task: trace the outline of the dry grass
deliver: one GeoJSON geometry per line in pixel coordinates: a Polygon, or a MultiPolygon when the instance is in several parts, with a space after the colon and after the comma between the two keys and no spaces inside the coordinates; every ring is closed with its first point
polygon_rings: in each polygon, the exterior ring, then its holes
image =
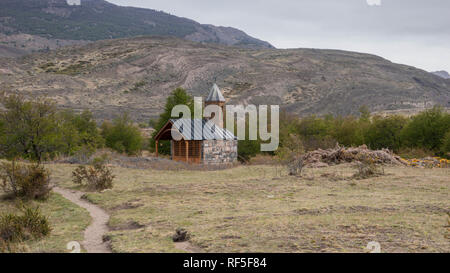
{"type": "Polygon", "coordinates": [[[117,167],[135,169],[148,169],[170,171],[192,170],[201,171],[212,171],[228,169],[241,165],[238,163],[223,165],[208,165],[196,164],[194,165],[183,162],[178,162],[170,160],[170,156],[164,155],[160,155],[156,157],[152,154],[146,153],[142,153],[146,156],[130,156],[118,153],[109,149],[102,149],[87,157],[83,160],[79,160],[78,156],[62,157],[50,162],[45,162],[48,164],[63,164],[67,163],[72,164],[93,164],[96,159],[102,158],[107,163],[112,166],[117,167]]]}
{"type": "MultiPolygon", "coordinates": [[[[276,175],[275,166],[246,166],[216,171],[172,171],[114,168],[116,178],[114,188],[100,193],[88,193],[87,198],[110,212],[111,218],[109,224],[112,230],[108,235],[111,239],[112,249],[116,252],[179,252],[171,238],[177,228],[185,228],[191,235],[191,249],[207,252],[363,252],[368,242],[379,241],[383,252],[450,252],[450,238],[447,215],[450,211],[450,169],[416,169],[405,167],[385,167],[386,175],[362,180],[351,180],[355,170],[349,164],[318,169],[305,169],[302,178],[276,175]]],[[[47,166],[52,170],[54,180],[62,187],[74,188],[69,175],[76,166],[59,164],[47,166]]]]}
{"type": "MultiPolygon", "coordinates": [[[[70,252],[65,248],[70,241],[75,241],[82,242],[84,230],[89,224],[91,220],[88,212],[72,203],[56,193],[51,193],[49,199],[45,201],[30,201],[26,203],[31,206],[39,206],[43,215],[48,216],[52,230],[49,235],[39,240],[33,240],[22,243],[19,248],[21,252],[48,253],[57,253],[70,252]]],[[[19,211],[18,205],[14,201],[6,199],[0,199],[0,213],[15,213],[19,211]]]]}

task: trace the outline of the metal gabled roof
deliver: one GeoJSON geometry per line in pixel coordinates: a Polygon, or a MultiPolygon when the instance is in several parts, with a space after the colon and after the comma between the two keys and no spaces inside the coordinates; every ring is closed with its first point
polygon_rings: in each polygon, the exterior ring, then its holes
{"type": "Polygon", "coordinates": [[[221,128],[215,124],[211,121],[203,119],[171,119],[170,122],[172,122],[174,128],[182,135],[185,140],[237,140],[237,137],[227,129],[221,128]]]}
{"type": "Polygon", "coordinates": [[[206,97],[206,102],[225,102],[225,99],[222,93],[217,85],[217,84],[214,83],[207,98],[206,97]]]}

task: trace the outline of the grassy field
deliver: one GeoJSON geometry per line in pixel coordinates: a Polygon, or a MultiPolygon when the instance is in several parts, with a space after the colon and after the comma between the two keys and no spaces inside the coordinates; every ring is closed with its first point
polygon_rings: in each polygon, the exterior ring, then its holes
{"type": "MultiPolygon", "coordinates": [[[[38,201],[28,202],[27,205],[35,206],[39,206],[42,212],[42,214],[48,217],[52,230],[49,236],[39,240],[26,241],[23,245],[25,246],[24,251],[28,252],[43,253],[56,253],[71,252],[66,249],[67,243],[74,241],[82,242],[84,230],[89,224],[91,220],[88,212],[65,199],[60,195],[53,192],[47,201],[38,201]]],[[[0,200],[0,213],[21,213],[16,202],[9,200],[0,200]]]]}
{"type": "MultiPolygon", "coordinates": [[[[369,241],[380,242],[382,252],[450,252],[449,212],[450,208],[450,169],[417,169],[406,167],[385,167],[385,175],[363,180],[355,180],[351,178],[355,171],[348,164],[320,169],[306,169],[301,178],[277,175],[275,166],[256,166],[246,166],[220,171],[166,171],[130,169],[115,167],[114,172],[117,177],[113,189],[98,193],[89,193],[85,196],[92,202],[106,209],[111,215],[109,225],[111,229],[108,236],[111,240],[111,247],[114,252],[181,252],[186,251],[215,252],[364,252],[369,241]],[[170,238],[180,226],[192,234],[189,243],[175,245],[170,238]]],[[[54,180],[60,187],[77,188],[71,181],[70,173],[76,165],[47,165],[52,170],[54,180]]]]}

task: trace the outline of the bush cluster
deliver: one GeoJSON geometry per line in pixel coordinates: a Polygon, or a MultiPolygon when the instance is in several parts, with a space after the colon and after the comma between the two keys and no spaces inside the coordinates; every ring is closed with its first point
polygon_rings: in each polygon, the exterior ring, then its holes
{"type": "Polygon", "coordinates": [[[304,118],[300,118],[286,114],[282,114],[280,120],[280,146],[283,147],[289,142],[289,136],[293,134],[297,135],[302,142],[306,151],[310,151],[319,148],[326,149],[334,146],[338,143],[345,146],[359,146],[365,144],[372,149],[379,149],[386,148],[398,153],[402,153],[403,151],[416,152],[421,151],[429,156],[432,155],[449,156],[450,150],[450,114],[438,107],[424,111],[414,116],[408,118],[400,115],[386,116],[372,116],[362,107],[360,117],[350,116],[342,117],[340,116],[336,117],[329,115],[322,117],[311,116],[304,118]]]}
{"type": "Polygon", "coordinates": [[[93,162],[92,166],[87,166],[81,165],[73,171],[72,175],[73,177],[73,181],[75,184],[82,185],[86,186],[89,190],[95,190],[100,191],[105,189],[109,189],[113,187],[113,181],[115,177],[112,173],[112,170],[105,163],[105,159],[98,159],[93,162]]]}
{"type": "Polygon", "coordinates": [[[9,159],[20,158],[35,161],[51,160],[58,156],[74,156],[86,158],[90,156],[99,148],[106,146],[122,153],[136,154],[143,148],[143,140],[139,128],[133,124],[126,114],[115,119],[112,123],[104,122],[100,131],[91,112],[87,111],[76,113],[70,110],[58,110],[54,101],[44,98],[37,98],[33,100],[26,100],[23,96],[17,95],[4,96],[0,96],[0,102],[7,110],[0,113],[0,156],[9,159]]]}
{"type": "Polygon", "coordinates": [[[14,249],[14,244],[22,242],[26,240],[42,238],[50,234],[51,228],[47,217],[42,215],[39,207],[34,208],[23,206],[22,209],[22,215],[8,213],[0,215],[0,252],[12,252],[14,249]]]}
{"type": "Polygon", "coordinates": [[[50,182],[50,173],[43,166],[36,164],[21,164],[13,161],[0,164],[0,181],[4,192],[11,194],[15,197],[19,197],[31,200],[38,199],[43,200],[48,198],[51,191],[50,182]]]}
{"type": "Polygon", "coordinates": [[[143,142],[143,138],[139,129],[139,127],[135,126],[130,119],[127,114],[125,114],[115,119],[112,123],[106,122],[103,123],[101,128],[102,133],[101,133],[105,141],[106,146],[120,153],[126,153],[130,155],[136,155],[142,148],[143,142]]]}
{"type": "Polygon", "coordinates": [[[7,110],[0,113],[0,156],[10,159],[19,157],[39,162],[43,160],[51,159],[59,155],[71,155],[84,147],[95,149],[102,146],[103,141],[91,113],[87,111],[77,114],[71,111],[62,111],[58,110],[54,102],[45,98],[37,98],[33,100],[27,100],[22,96],[18,95],[0,96],[0,101],[7,110]]]}

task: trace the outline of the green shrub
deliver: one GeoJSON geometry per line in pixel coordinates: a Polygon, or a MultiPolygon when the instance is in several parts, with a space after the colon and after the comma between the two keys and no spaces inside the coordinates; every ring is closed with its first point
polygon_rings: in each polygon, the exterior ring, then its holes
{"type": "Polygon", "coordinates": [[[36,199],[48,199],[51,190],[50,183],[50,173],[43,166],[35,164],[25,165],[27,164],[19,164],[14,161],[10,162],[0,164],[0,179],[4,192],[12,194],[15,197],[22,197],[29,200],[36,199]]]}
{"type": "Polygon", "coordinates": [[[44,160],[52,159],[56,156],[61,155],[71,155],[83,147],[88,146],[95,149],[103,146],[103,140],[99,132],[96,124],[90,112],[86,111],[80,114],[76,114],[72,111],[59,111],[56,106],[55,102],[46,98],[37,98],[33,100],[26,100],[23,96],[15,95],[1,96],[0,101],[7,110],[0,113],[0,155],[10,159],[18,157],[40,162],[44,160]]]}
{"type": "Polygon", "coordinates": [[[50,234],[51,230],[49,223],[48,218],[42,215],[39,207],[34,208],[28,207],[23,207],[23,215],[19,217],[19,221],[27,233],[31,235],[32,238],[36,239],[41,238],[50,234]]]}
{"type": "Polygon", "coordinates": [[[35,208],[24,206],[21,209],[23,215],[12,214],[10,213],[0,215],[0,251],[5,252],[12,252],[16,249],[15,244],[32,239],[39,239],[50,234],[51,228],[47,217],[43,216],[38,206],[35,208]]]}
{"type": "Polygon", "coordinates": [[[22,241],[25,236],[25,230],[20,220],[20,219],[21,218],[14,214],[5,214],[0,216],[0,240],[4,242],[18,242],[22,241]]]}
{"type": "Polygon", "coordinates": [[[3,156],[9,158],[20,156],[28,159],[40,161],[44,159],[47,155],[54,155],[59,145],[57,112],[56,105],[53,101],[45,98],[39,98],[32,101],[26,101],[23,96],[16,95],[2,96],[0,100],[7,111],[2,111],[0,116],[4,124],[2,130],[3,136],[0,143],[0,151],[3,156]]]}
{"type": "Polygon", "coordinates": [[[105,140],[106,146],[117,151],[121,153],[126,153],[130,155],[135,155],[142,149],[143,141],[144,140],[138,127],[134,126],[128,116],[126,114],[122,116],[115,119],[112,124],[108,122],[103,123],[102,128],[102,134],[105,140]]]}
{"type": "Polygon", "coordinates": [[[59,119],[61,120],[60,130],[62,143],[61,144],[60,149],[64,154],[69,155],[76,154],[79,150],[89,151],[93,153],[96,149],[104,146],[104,140],[101,135],[96,123],[91,112],[87,111],[83,111],[81,114],[77,114],[70,110],[68,110],[60,113],[59,119]]]}
{"type": "Polygon", "coordinates": [[[372,149],[378,149],[387,148],[406,157],[420,158],[435,155],[441,155],[448,156],[450,136],[445,135],[450,131],[450,114],[437,107],[422,112],[410,118],[397,115],[384,117],[378,116],[371,117],[367,108],[361,107],[361,114],[359,118],[353,116],[337,117],[330,115],[319,117],[313,116],[302,118],[282,113],[280,117],[280,148],[284,142],[289,141],[287,137],[291,134],[299,135],[306,151],[331,148],[337,143],[344,146],[359,146],[365,144],[372,149]]]}
{"type": "Polygon", "coordinates": [[[313,116],[306,117],[300,120],[297,126],[296,130],[298,134],[299,135],[306,139],[312,137],[322,137],[326,135],[327,135],[329,127],[327,123],[324,119],[317,117],[313,115],[313,116]]]}
{"type": "Polygon", "coordinates": [[[242,140],[238,141],[238,160],[243,163],[246,163],[250,161],[250,159],[258,154],[260,150],[260,145],[259,141],[245,140],[242,140]]]}
{"type": "Polygon", "coordinates": [[[95,190],[100,191],[105,189],[109,189],[113,187],[113,181],[115,177],[112,173],[111,168],[107,167],[103,159],[95,159],[92,166],[80,166],[74,170],[72,174],[74,183],[80,185],[84,185],[90,190],[95,190]]]}
{"type": "Polygon", "coordinates": [[[330,131],[330,135],[340,144],[348,147],[353,146],[359,146],[364,144],[364,134],[367,124],[364,120],[359,120],[351,115],[346,117],[339,117],[335,118],[332,126],[330,131]]]}
{"type": "Polygon", "coordinates": [[[129,91],[134,92],[134,91],[138,91],[141,87],[143,87],[148,83],[145,81],[139,81],[138,83],[137,81],[129,91]]]}
{"type": "Polygon", "coordinates": [[[294,176],[301,174],[303,167],[303,161],[302,154],[304,153],[304,149],[303,144],[300,138],[296,135],[290,134],[285,140],[280,148],[275,153],[277,157],[279,162],[287,167],[289,175],[294,176]]]}
{"type": "Polygon", "coordinates": [[[397,152],[400,157],[407,159],[416,159],[430,157],[434,155],[434,153],[433,151],[422,148],[409,148],[405,147],[407,148],[402,148],[397,152]]]}
{"type": "Polygon", "coordinates": [[[387,117],[374,116],[365,134],[366,145],[373,149],[380,149],[387,148],[391,150],[398,151],[401,146],[401,132],[402,130],[408,122],[407,118],[397,115],[393,116],[387,117]]]}
{"type": "Polygon", "coordinates": [[[336,147],[336,146],[338,142],[331,136],[327,136],[323,137],[316,137],[302,138],[302,141],[305,151],[313,151],[319,149],[328,149],[336,147]]]}
{"type": "Polygon", "coordinates": [[[443,138],[442,143],[441,149],[441,153],[448,158],[450,158],[450,131],[448,131],[443,138]]]}
{"type": "Polygon", "coordinates": [[[437,152],[441,149],[445,134],[450,130],[450,114],[444,112],[441,108],[435,107],[435,108],[427,110],[413,117],[410,122],[406,125],[402,131],[402,136],[405,147],[414,147],[423,148],[437,152]]]}

